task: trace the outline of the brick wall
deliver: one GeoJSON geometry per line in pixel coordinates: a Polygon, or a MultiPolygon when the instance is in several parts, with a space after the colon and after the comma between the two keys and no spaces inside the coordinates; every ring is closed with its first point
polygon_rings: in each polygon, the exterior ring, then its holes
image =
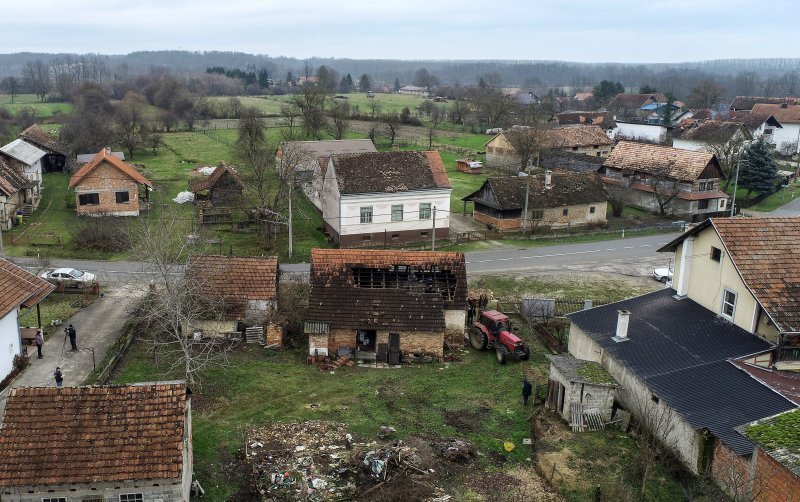
{"type": "MultiPolygon", "coordinates": [[[[443,354],[444,332],[408,332],[389,330],[377,330],[377,343],[389,343],[389,333],[398,333],[400,336],[400,350],[404,352],[421,353],[440,358],[443,354]]],[[[356,341],[356,330],[346,329],[331,329],[328,338],[329,355],[337,354],[339,347],[347,347],[354,348],[356,341]]]]}
{"type": "Polygon", "coordinates": [[[139,215],[138,185],[123,173],[105,161],[85,177],[81,181],[75,188],[76,194],[77,213],[87,215],[122,213],[126,215],[139,215]],[[99,197],[99,204],[85,205],[80,205],[80,194],[97,193],[99,197]],[[117,204],[115,192],[127,191],[129,195],[129,202],[117,204]]]}
{"type": "Polygon", "coordinates": [[[755,455],[756,459],[756,481],[753,494],[756,501],[761,502],[800,502],[800,479],[784,466],[757,446],[755,455]]]}
{"type": "Polygon", "coordinates": [[[711,465],[711,474],[716,483],[730,496],[739,500],[747,500],[747,495],[750,491],[751,480],[753,479],[752,459],[747,457],[740,456],[728,448],[725,444],[717,439],[714,443],[713,459],[711,465]]]}

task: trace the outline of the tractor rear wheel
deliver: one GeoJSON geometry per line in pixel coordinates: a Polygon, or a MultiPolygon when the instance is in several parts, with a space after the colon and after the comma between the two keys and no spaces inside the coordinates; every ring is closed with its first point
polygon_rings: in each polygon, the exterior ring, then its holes
{"type": "Polygon", "coordinates": [[[504,346],[499,344],[496,348],[496,355],[498,362],[502,365],[506,364],[508,356],[508,349],[504,346]]]}
{"type": "Polygon", "coordinates": [[[486,349],[488,342],[487,336],[481,329],[476,327],[470,333],[470,343],[474,349],[481,351],[486,349]]]}
{"type": "Polygon", "coordinates": [[[528,360],[530,357],[530,348],[527,343],[523,343],[521,348],[521,352],[518,358],[523,361],[528,360]]]}

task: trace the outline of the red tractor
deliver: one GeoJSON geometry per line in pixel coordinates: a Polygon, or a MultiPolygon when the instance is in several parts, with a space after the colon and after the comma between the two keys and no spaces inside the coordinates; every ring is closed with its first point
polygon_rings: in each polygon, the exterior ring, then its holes
{"type": "Polygon", "coordinates": [[[506,364],[508,357],[512,354],[520,360],[528,360],[530,356],[530,347],[512,332],[511,322],[507,315],[495,310],[486,310],[481,312],[479,320],[473,323],[473,329],[469,332],[470,343],[477,350],[495,349],[497,359],[500,364],[506,364]]]}

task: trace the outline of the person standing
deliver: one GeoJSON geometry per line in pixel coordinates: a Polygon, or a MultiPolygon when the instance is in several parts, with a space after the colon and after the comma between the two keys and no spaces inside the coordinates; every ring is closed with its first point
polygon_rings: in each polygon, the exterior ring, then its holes
{"type": "Polygon", "coordinates": [[[63,375],[60,369],[60,367],[57,367],[54,373],[54,376],[57,388],[61,388],[63,383],[63,375]]]}
{"type": "Polygon", "coordinates": [[[524,378],[523,383],[522,389],[523,401],[524,405],[527,405],[530,395],[531,397],[532,391],[532,386],[530,382],[529,382],[527,378],[524,378]]]}
{"type": "Polygon", "coordinates": [[[70,324],[67,329],[72,351],[74,352],[78,350],[76,343],[76,331],[74,327],[70,324]]]}
{"type": "Polygon", "coordinates": [[[35,336],[35,344],[37,348],[38,358],[41,359],[43,358],[42,352],[43,338],[42,332],[41,330],[37,330],[37,332],[35,336]]]}

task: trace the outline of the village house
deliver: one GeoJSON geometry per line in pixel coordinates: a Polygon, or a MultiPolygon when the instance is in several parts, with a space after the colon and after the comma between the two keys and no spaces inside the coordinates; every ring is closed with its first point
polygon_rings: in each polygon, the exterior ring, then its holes
{"type": "Polygon", "coordinates": [[[755,96],[736,96],[729,106],[729,110],[735,112],[750,112],[756,104],[776,104],[780,105],[785,103],[795,105],[800,105],[800,98],[796,97],[777,97],[755,96]]]}
{"type": "Polygon", "coordinates": [[[382,250],[341,250],[313,249],[311,256],[311,287],[305,332],[309,339],[310,356],[350,354],[359,359],[396,364],[407,354],[422,354],[434,357],[442,357],[444,343],[463,346],[467,304],[467,286],[464,255],[462,253],[382,250]]]}
{"type": "Polygon", "coordinates": [[[198,255],[190,258],[186,273],[190,287],[210,304],[211,319],[198,320],[191,326],[186,327],[187,332],[200,331],[208,335],[235,333],[241,333],[245,327],[254,326],[264,327],[277,309],[278,291],[278,257],[244,257],[209,255],[198,255]]]}
{"type": "Polygon", "coordinates": [[[566,111],[555,115],[557,123],[562,126],[567,125],[594,125],[600,127],[605,132],[609,139],[615,139],[617,132],[617,126],[615,121],[610,113],[606,111],[566,111]]]}
{"type": "Polygon", "coordinates": [[[105,387],[20,387],[11,389],[7,400],[0,438],[0,496],[4,502],[63,502],[72,501],[123,502],[189,502],[193,471],[191,401],[191,392],[184,382],[158,382],[105,387]]]}
{"type": "Polygon", "coordinates": [[[320,195],[327,166],[330,156],[336,154],[373,153],[377,151],[371,139],[348,139],[340,140],[299,141],[284,142],[276,153],[276,168],[280,170],[287,163],[292,165],[294,180],[317,209],[321,209],[320,195]]]}
{"type": "Polygon", "coordinates": [[[662,144],[667,141],[668,135],[672,127],[661,124],[653,124],[641,122],[632,122],[614,118],[617,125],[616,139],[662,144]]]}
{"type": "Polygon", "coordinates": [[[0,148],[0,158],[4,158],[8,165],[21,174],[27,180],[22,197],[24,206],[26,206],[26,216],[37,208],[41,199],[42,181],[42,158],[46,156],[46,153],[33,145],[20,139],[15,140],[0,148]]]}
{"type": "Polygon", "coordinates": [[[206,201],[215,207],[237,206],[241,204],[243,195],[244,184],[235,169],[221,161],[220,163],[208,177],[191,184],[190,191],[195,194],[195,201],[206,201]]]}
{"type": "MultiPolygon", "coordinates": [[[[614,143],[598,125],[576,125],[552,128],[541,131],[532,131],[531,134],[541,134],[541,150],[559,150],[604,158],[609,155],[613,147],[614,143]]],[[[508,136],[509,132],[499,132],[484,145],[486,152],[486,166],[515,172],[519,169],[519,158],[508,136]]],[[[516,128],[523,132],[526,128],[516,128]]],[[[535,162],[535,157],[530,162],[535,162]]]]}
{"type": "Polygon", "coordinates": [[[352,154],[334,154],[329,158],[322,189],[322,214],[326,231],[336,243],[343,247],[383,244],[396,244],[434,239],[447,239],[449,231],[450,196],[452,189],[439,153],[435,151],[417,152],[401,151],[352,154]]]}
{"type": "Polygon", "coordinates": [[[743,114],[738,114],[729,120],[740,122],[749,132],[753,140],[761,139],[773,148],[776,148],[775,139],[775,131],[783,127],[772,114],[756,114],[748,112],[743,114]]]}
{"type": "Polygon", "coordinates": [[[662,207],[667,214],[697,221],[713,216],[724,215],[728,209],[728,194],[720,190],[719,184],[723,176],[719,163],[715,155],[709,152],[697,152],[658,145],[621,141],[604,162],[601,172],[605,183],[610,193],[618,194],[625,198],[626,203],[651,211],[660,211],[662,207]]]}
{"type": "Polygon", "coordinates": [[[634,119],[643,120],[645,116],[650,112],[643,112],[642,108],[647,105],[662,103],[666,103],[670,100],[662,93],[652,93],[648,94],[634,93],[620,93],[613,98],[609,103],[608,108],[615,116],[615,118],[634,119]]]}
{"type": "Polygon", "coordinates": [[[800,144],[798,141],[800,138],[800,104],[791,104],[783,103],[781,104],[755,104],[750,113],[759,116],[772,116],[782,126],[772,130],[772,139],[771,144],[775,145],[776,150],[785,154],[794,154],[800,152],[800,144]]]}
{"type": "Polygon", "coordinates": [[[76,210],[78,215],[95,216],[138,216],[140,209],[140,198],[139,187],[144,187],[144,198],[149,198],[149,192],[153,187],[152,182],[142,176],[135,168],[116,157],[107,149],[101,149],[91,160],[80,167],[70,179],[68,187],[76,192],[76,210]]]}
{"type": "Polygon", "coordinates": [[[20,329],[18,318],[20,308],[27,308],[38,307],[39,302],[54,290],[55,286],[22,268],[15,265],[4,259],[0,258],[0,345],[3,349],[0,353],[0,381],[6,378],[13,370],[13,361],[14,357],[23,353],[23,341],[31,342],[35,334],[36,328],[30,329],[20,329]]]}
{"type": "Polygon", "coordinates": [[[598,175],[593,173],[546,172],[542,176],[513,176],[487,179],[480,188],[462,199],[465,203],[469,201],[474,202],[473,219],[495,229],[508,230],[522,229],[525,222],[524,209],[528,208],[527,224],[529,229],[575,226],[606,222],[608,196],[598,175]]]}
{"type": "Polygon", "coordinates": [[[427,88],[423,87],[415,86],[411,85],[407,85],[402,87],[398,90],[398,93],[424,97],[428,97],[429,95],[427,88]]]}
{"type": "Polygon", "coordinates": [[[672,147],[688,150],[703,152],[710,152],[712,147],[748,142],[753,139],[749,130],[741,122],[710,120],[701,122],[693,122],[691,126],[683,128],[674,128],[672,147]]]}
{"type": "Polygon", "coordinates": [[[24,207],[29,206],[32,199],[30,182],[17,171],[10,164],[4,157],[0,156],[0,230],[10,230],[16,223],[17,211],[22,212],[24,207]]]}
{"type": "MultiPolygon", "coordinates": [[[[80,165],[84,164],[90,161],[95,157],[96,153],[88,153],[86,154],[78,154],[76,157],[76,164],[80,165]]],[[[111,151],[110,155],[115,157],[120,160],[124,161],[126,158],[124,152],[120,151],[111,151]]]]}
{"type": "Polygon", "coordinates": [[[19,138],[46,152],[46,154],[42,159],[42,173],[59,172],[65,172],[69,168],[70,162],[70,148],[45,131],[35,123],[29,127],[20,133],[19,138]]]}

